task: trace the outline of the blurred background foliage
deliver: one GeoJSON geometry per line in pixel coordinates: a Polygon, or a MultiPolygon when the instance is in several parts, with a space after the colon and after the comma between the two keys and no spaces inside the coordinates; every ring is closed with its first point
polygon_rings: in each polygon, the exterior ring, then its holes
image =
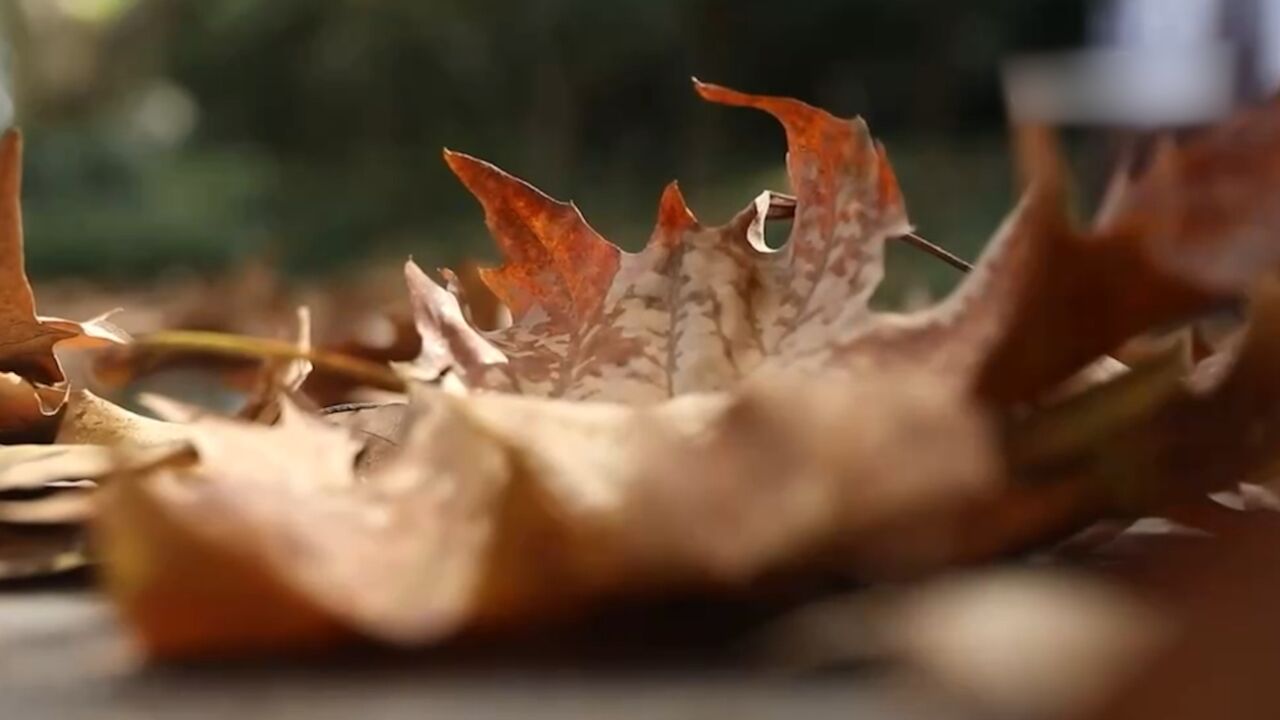
{"type": "MultiPolygon", "coordinates": [[[[747,90],[796,96],[841,114],[863,114],[887,144],[922,234],[970,257],[1011,204],[998,63],[1009,54],[1078,44],[1086,10],[1077,0],[990,0],[980,3],[921,0],[540,0],[1,0],[8,94],[28,141],[26,204],[30,265],[34,274],[126,279],[177,266],[212,271],[262,256],[293,274],[337,272],[373,257],[413,254],[430,264],[493,255],[478,209],[439,161],[442,145],[480,155],[559,198],[573,198],[602,233],[631,249],[645,240],[662,184],[678,177],[696,214],[718,223],[764,188],[784,189],[782,135],[767,116],[702,104],[688,87],[690,75],[747,90]]],[[[923,262],[935,287],[954,279],[950,270],[923,262]]]]}

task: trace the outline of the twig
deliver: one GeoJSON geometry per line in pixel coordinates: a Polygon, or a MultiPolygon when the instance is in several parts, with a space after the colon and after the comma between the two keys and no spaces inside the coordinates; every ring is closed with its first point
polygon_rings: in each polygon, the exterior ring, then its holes
{"type": "MultiPolygon", "coordinates": [[[[959,270],[965,272],[972,270],[973,265],[945,249],[930,242],[916,233],[908,233],[896,238],[915,248],[923,251],[959,270]]],[[[771,219],[789,219],[794,217],[797,203],[795,196],[775,192],[771,192],[770,203],[766,218],[771,219]]]]}
{"type": "Polygon", "coordinates": [[[909,233],[896,238],[905,242],[909,245],[925,252],[941,260],[962,272],[968,272],[972,270],[972,264],[962,259],[943,248],[930,242],[916,233],[909,233]]]}
{"type": "Polygon", "coordinates": [[[132,347],[155,352],[168,352],[183,351],[244,358],[307,359],[317,368],[343,375],[377,388],[393,391],[404,391],[404,381],[392,370],[383,365],[359,358],[321,350],[301,350],[293,342],[203,331],[175,330],[159,332],[136,338],[132,347]]]}

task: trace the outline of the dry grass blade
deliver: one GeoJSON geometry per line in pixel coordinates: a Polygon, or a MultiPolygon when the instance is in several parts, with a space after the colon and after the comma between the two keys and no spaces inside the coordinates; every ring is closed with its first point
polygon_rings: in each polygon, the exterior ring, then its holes
{"type": "MultiPolygon", "coordinates": [[[[898,237],[897,239],[938,259],[958,270],[965,272],[972,270],[973,265],[940,246],[929,241],[915,232],[909,232],[898,237]]],[[[770,199],[767,217],[771,219],[794,219],[797,202],[795,197],[784,193],[770,192],[770,199]]]]}
{"type": "Polygon", "coordinates": [[[135,339],[134,346],[140,350],[159,352],[171,351],[194,352],[245,358],[287,360],[305,360],[326,371],[347,376],[369,386],[392,391],[405,390],[404,380],[386,366],[349,356],[316,349],[302,349],[297,344],[284,341],[201,331],[176,330],[155,333],[135,339]]]}

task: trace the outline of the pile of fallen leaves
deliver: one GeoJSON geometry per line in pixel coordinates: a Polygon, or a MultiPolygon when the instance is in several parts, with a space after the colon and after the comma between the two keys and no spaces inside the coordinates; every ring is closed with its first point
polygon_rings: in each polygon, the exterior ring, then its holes
{"type": "Polygon", "coordinates": [[[1048,142],[1024,144],[1025,193],[960,287],[934,307],[904,314],[871,311],[867,303],[883,274],[883,246],[913,229],[886,153],[861,120],[842,120],[802,102],[696,85],[710,102],[763,109],[786,129],[791,195],[764,192],[723,225],[705,225],[688,209],[675,183],[662,193],[654,233],[640,253],[627,254],[594,232],[577,210],[479,160],[447,151],[445,160],[480,203],[506,264],[478,272],[484,289],[442,270],[443,287],[410,261],[404,273],[420,351],[388,360],[350,345],[313,347],[305,311],[296,341],[163,331],[131,339],[102,318],[83,323],[39,317],[23,269],[19,203],[20,141],[11,131],[0,151],[0,432],[0,554],[0,575],[19,578],[93,563],[123,621],[152,657],[183,657],[298,648],[361,639],[408,647],[507,633],[579,619],[613,603],[683,596],[746,598],[770,589],[914,580],[963,566],[1053,549],[1062,554],[1114,544],[1133,519],[1158,517],[1230,539],[1267,516],[1280,445],[1280,105],[1251,109],[1182,143],[1159,142],[1141,171],[1120,172],[1091,223],[1073,218],[1064,162],[1048,142]],[[232,418],[157,395],[144,397],[148,418],[68,383],[54,349],[114,345],[95,361],[103,371],[138,375],[162,358],[197,351],[253,360],[244,406],[232,418]],[[307,392],[308,375],[323,371],[350,388],[376,389],[378,402],[326,407],[334,395],[307,392]],[[785,246],[767,247],[764,225],[783,216],[793,223],[785,246]],[[493,311],[489,291],[510,313],[496,328],[493,311]]]}

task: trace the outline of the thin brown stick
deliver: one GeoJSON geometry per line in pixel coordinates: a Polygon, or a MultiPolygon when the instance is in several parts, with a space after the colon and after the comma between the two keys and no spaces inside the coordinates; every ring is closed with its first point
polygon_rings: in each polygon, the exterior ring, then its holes
{"type": "Polygon", "coordinates": [[[136,338],[132,347],[155,352],[195,352],[223,356],[262,359],[306,359],[316,367],[348,377],[373,387],[393,391],[403,391],[406,383],[394,371],[384,365],[359,358],[322,350],[302,350],[291,342],[204,331],[172,330],[158,332],[136,338]]]}
{"type": "MultiPolygon", "coordinates": [[[[919,250],[923,251],[963,272],[969,272],[974,266],[970,263],[915,233],[908,233],[896,238],[919,250]]],[[[795,196],[775,192],[771,192],[770,203],[766,219],[789,219],[794,217],[797,203],[795,196]]]]}
{"type": "Polygon", "coordinates": [[[925,252],[963,272],[968,272],[972,270],[973,265],[943,248],[930,242],[916,233],[909,233],[896,238],[905,242],[909,245],[925,252]]]}

